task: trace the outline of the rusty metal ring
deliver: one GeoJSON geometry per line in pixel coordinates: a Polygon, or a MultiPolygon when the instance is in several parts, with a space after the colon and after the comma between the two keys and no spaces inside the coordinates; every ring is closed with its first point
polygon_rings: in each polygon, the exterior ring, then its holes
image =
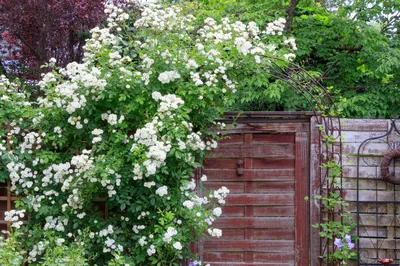
{"type": "Polygon", "coordinates": [[[383,159],[380,166],[381,170],[381,177],[387,181],[389,182],[397,185],[400,184],[400,177],[398,178],[396,178],[394,172],[390,173],[389,168],[390,162],[391,164],[392,159],[396,158],[400,158],[400,148],[396,149],[394,149],[384,155],[383,159]]]}

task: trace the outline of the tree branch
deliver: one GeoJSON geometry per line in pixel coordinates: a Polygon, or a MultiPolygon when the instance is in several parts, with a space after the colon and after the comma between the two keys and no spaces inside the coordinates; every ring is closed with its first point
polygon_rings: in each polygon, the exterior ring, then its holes
{"type": "Polygon", "coordinates": [[[28,43],[22,35],[17,32],[14,32],[14,35],[27,47],[38,60],[39,61],[45,60],[43,58],[42,60],[40,53],[32,46],[28,43]]]}

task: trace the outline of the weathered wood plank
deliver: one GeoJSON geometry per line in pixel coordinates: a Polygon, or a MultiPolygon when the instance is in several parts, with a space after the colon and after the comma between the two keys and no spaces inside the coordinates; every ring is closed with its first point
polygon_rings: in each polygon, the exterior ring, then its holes
{"type": "MultiPolygon", "coordinates": [[[[369,178],[371,179],[360,178],[358,183],[359,189],[364,190],[384,190],[388,189],[388,185],[386,181],[382,179],[374,178],[375,179],[369,178]]],[[[357,179],[355,178],[346,178],[346,177],[342,179],[343,188],[347,190],[349,190],[353,189],[353,190],[357,189],[357,179]]]]}
{"type": "Polygon", "coordinates": [[[265,262],[274,263],[277,265],[282,265],[282,263],[289,263],[293,264],[294,263],[295,255],[293,252],[283,253],[271,253],[259,252],[255,252],[252,254],[255,262],[265,262]]]}
{"type": "Polygon", "coordinates": [[[378,247],[381,249],[393,250],[399,247],[400,247],[400,240],[386,239],[382,239],[364,238],[360,238],[359,241],[359,248],[362,249],[373,249],[377,247],[378,247]]]}
{"type": "MultiPolygon", "coordinates": [[[[227,263],[221,262],[212,262],[212,266],[256,266],[276,266],[278,265],[274,262],[272,263],[262,262],[255,264],[252,262],[247,263],[243,262],[244,263],[225,262],[227,263]]],[[[292,263],[280,263],[279,266],[294,266],[294,264],[292,263]]],[[[205,264],[209,263],[206,260],[205,264]]]]}
{"type": "MultiPolygon", "coordinates": [[[[294,206],[287,206],[283,207],[279,206],[266,206],[268,207],[262,206],[255,206],[253,207],[252,208],[253,216],[256,217],[262,217],[279,216],[283,216],[294,217],[294,206]]],[[[245,207],[248,208],[250,207],[245,207]]]]}
{"type": "Polygon", "coordinates": [[[344,131],[379,131],[386,132],[388,129],[389,121],[384,119],[341,119],[341,130],[344,131]]]}
{"type": "MultiPolygon", "coordinates": [[[[359,177],[362,178],[369,178],[373,179],[379,177],[380,175],[380,168],[378,167],[359,167],[359,177]]],[[[357,177],[357,167],[355,166],[348,166],[343,169],[343,176],[348,177],[357,177]]]]}
{"type": "Polygon", "coordinates": [[[231,217],[244,217],[245,215],[245,206],[223,206],[222,209],[222,216],[231,217]]]}
{"type": "MultiPolygon", "coordinates": [[[[290,169],[294,168],[294,162],[295,162],[294,158],[249,158],[249,165],[244,168],[251,168],[272,169],[290,169]]],[[[204,167],[207,169],[235,169],[238,167],[237,162],[240,157],[234,159],[226,158],[207,158],[204,163],[204,167]]]]}
{"type": "Polygon", "coordinates": [[[219,141],[218,144],[219,147],[222,146],[234,144],[243,144],[244,142],[244,135],[242,134],[238,135],[228,135],[224,136],[224,138],[219,141]]]}
{"type": "Polygon", "coordinates": [[[248,123],[238,124],[235,128],[224,130],[223,134],[228,134],[249,133],[280,133],[285,132],[283,133],[298,132],[309,132],[309,123],[304,122],[302,123],[248,123]]]}
{"type": "Polygon", "coordinates": [[[247,250],[245,251],[264,252],[293,252],[294,241],[290,240],[248,240],[226,241],[213,241],[211,240],[204,243],[204,249],[212,251],[240,251],[247,250]]]}
{"type": "Polygon", "coordinates": [[[245,230],[247,229],[223,229],[221,237],[217,239],[213,239],[216,241],[231,240],[244,240],[245,238],[245,230]]]}
{"type": "Polygon", "coordinates": [[[364,226],[360,226],[360,236],[363,237],[368,237],[366,238],[375,237],[386,238],[388,234],[387,233],[388,229],[385,227],[364,226]]]}
{"type": "Polygon", "coordinates": [[[246,239],[255,240],[275,240],[273,239],[280,240],[294,240],[295,238],[295,232],[294,228],[285,228],[281,229],[267,229],[269,230],[261,229],[245,229],[246,239]]]}
{"type": "MultiPolygon", "coordinates": [[[[361,143],[368,139],[373,138],[380,137],[386,134],[386,131],[373,131],[375,132],[367,131],[342,131],[342,136],[344,144],[345,143],[361,143]]],[[[372,143],[376,142],[380,142],[383,140],[387,141],[387,136],[382,138],[372,140],[368,141],[372,143]]]]}
{"type": "Polygon", "coordinates": [[[399,218],[395,218],[393,214],[380,214],[376,216],[373,214],[360,214],[360,224],[363,226],[378,226],[382,228],[385,227],[397,225],[396,227],[398,228],[400,227],[399,218]]]}
{"type": "Polygon", "coordinates": [[[207,176],[209,181],[221,181],[225,182],[238,181],[290,181],[294,180],[294,169],[243,169],[243,175],[237,175],[236,169],[213,169],[207,168],[203,171],[207,176]]]}
{"type": "Polygon", "coordinates": [[[309,264],[309,204],[303,199],[310,194],[309,193],[308,178],[303,178],[309,176],[309,137],[308,133],[302,132],[297,132],[296,135],[295,158],[295,177],[296,181],[295,194],[295,242],[296,264],[301,265],[305,265],[309,264]]]}
{"type": "MultiPolygon", "coordinates": [[[[360,203],[358,206],[360,212],[371,213],[376,213],[374,212],[382,213],[386,213],[387,211],[387,204],[372,204],[360,203]]],[[[357,210],[357,203],[355,202],[349,202],[349,209],[350,211],[355,213],[357,210]]]]}
{"type": "MultiPolygon", "coordinates": [[[[400,201],[400,193],[395,193],[392,191],[378,191],[364,190],[359,192],[359,200],[362,201],[396,201],[394,200],[400,201]]],[[[356,201],[357,199],[357,191],[355,190],[347,190],[343,193],[345,193],[344,199],[348,201],[356,201]]]]}
{"type": "Polygon", "coordinates": [[[228,195],[226,199],[226,206],[232,205],[245,206],[243,205],[264,206],[270,205],[279,206],[294,206],[294,193],[286,193],[284,194],[236,194],[228,195]]]}
{"type": "Polygon", "coordinates": [[[268,230],[266,229],[287,228],[294,228],[294,217],[265,217],[261,218],[259,217],[253,218],[245,217],[231,218],[232,217],[227,218],[223,217],[216,220],[214,224],[217,228],[246,228],[259,229],[263,229],[268,230]]]}
{"type": "MultiPolygon", "coordinates": [[[[382,159],[384,158],[381,156],[360,156],[359,159],[359,166],[363,167],[366,166],[370,166],[379,167],[382,159]]],[[[343,154],[342,159],[342,165],[346,167],[349,166],[357,166],[357,157],[356,155],[348,154],[343,154]]]]}
{"type": "MultiPolygon", "coordinates": [[[[362,147],[360,151],[362,152],[363,156],[369,155],[374,156],[378,156],[383,154],[387,152],[390,148],[390,146],[386,143],[381,142],[383,143],[370,143],[364,147],[362,147]]],[[[358,154],[358,150],[360,145],[360,143],[345,143],[343,150],[343,153],[355,156],[358,154]]]]}
{"type": "Polygon", "coordinates": [[[295,135],[293,134],[253,134],[253,139],[252,143],[255,144],[274,143],[294,143],[295,139],[295,135]]]}
{"type": "Polygon", "coordinates": [[[223,261],[225,263],[236,262],[234,263],[244,262],[244,252],[204,252],[204,261],[206,261],[208,263],[213,263],[214,266],[214,262],[219,262],[223,261]]]}
{"type": "Polygon", "coordinates": [[[221,146],[208,155],[207,154],[207,158],[238,158],[251,157],[256,158],[261,157],[276,158],[274,157],[285,158],[294,158],[294,144],[278,144],[272,143],[274,144],[254,145],[227,145],[221,146]]]}
{"type": "Polygon", "coordinates": [[[295,160],[292,158],[287,158],[283,159],[277,158],[252,158],[251,161],[251,168],[262,169],[290,169],[295,167],[295,160]]]}
{"type": "Polygon", "coordinates": [[[295,186],[295,182],[293,181],[286,182],[282,181],[281,182],[275,181],[271,181],[273,182],[246,182],[246,193],[261,193],[282,192],[294,192],[295,186]]]}

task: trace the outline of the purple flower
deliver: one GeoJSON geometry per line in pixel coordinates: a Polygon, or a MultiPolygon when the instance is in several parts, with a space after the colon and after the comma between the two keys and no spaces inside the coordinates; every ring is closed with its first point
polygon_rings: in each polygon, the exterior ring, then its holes
{"type": "Polygon", "coordinates": [[[354,248],[355,244],[351,242],[351,236],[346,234],[345,237],[345,239],[347,243],[349,249],[350,249],[354,248]]]}
{"type": "Polygon", "coordinates": [[[194,266],[197,265],[193,262],[189,262],[188,266],[194,266]]]}
{"type": "Polygon", "coordinates": [[[340,249],[343,245],[342,241],[340,240],[342,239],[336,238],[335,239],[334,243],[337,247],[338,248],[340,249]]]}

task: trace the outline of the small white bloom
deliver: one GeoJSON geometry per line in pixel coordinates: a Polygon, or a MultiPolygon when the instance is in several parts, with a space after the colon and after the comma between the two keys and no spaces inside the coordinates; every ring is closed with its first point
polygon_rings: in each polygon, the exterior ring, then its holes
{"type": "Polygon", "coordinates": [[[182,250],[182,246],[180,242],[175,242],[173,245],[174,248],[178,250],[182,250]]]}
{"type": "Polygon", "coordinates": [[[168,187],[166,186],[161,186],[163,187],[159,187],[156,191],[155,193],[160,196],[162,197],[163,196],[168,194],[168,187]]]}

